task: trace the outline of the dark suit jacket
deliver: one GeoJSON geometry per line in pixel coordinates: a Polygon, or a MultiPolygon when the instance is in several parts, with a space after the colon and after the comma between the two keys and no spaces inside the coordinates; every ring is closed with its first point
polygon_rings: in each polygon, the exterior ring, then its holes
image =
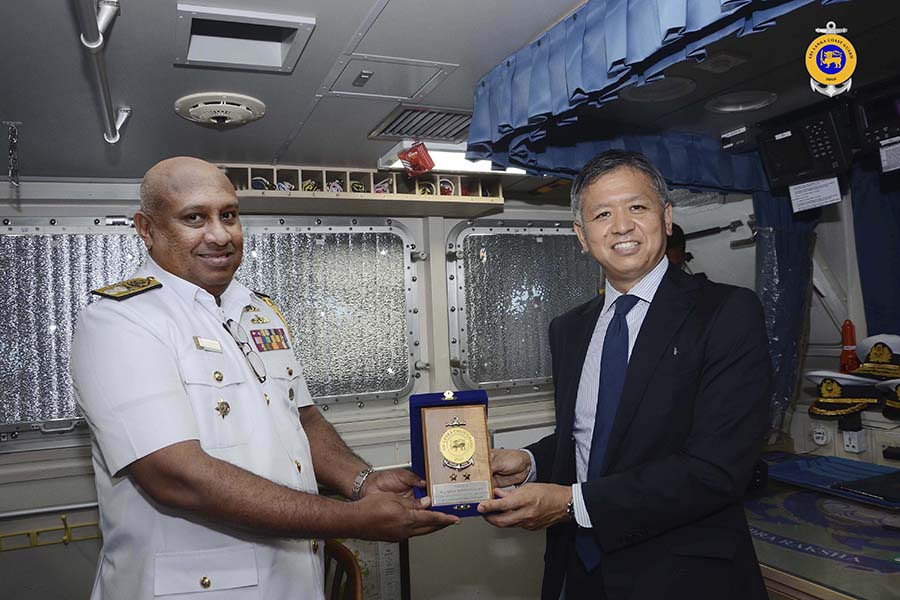
{"type": "MultiPolygon", "coordinates": [[[[761,446],[766,425],[771,371],[762,308],[755,294],[748,289],[714,283],[669,267],[651,304],[630,356],[623,393],[603,464],[603,475],[582,485],[583,495],[604,560],[587,585],[566,599],[597,598],[596,587],[601,582],[609,600],[634,599],[693,598],[766,599],[761,577],[741,502],[761,446]]],[[[556,433],[529,447],[536,459],[538,481],[567,485],[575,482],[575,444],[572,432],[577,390],[587,349],[603,304],[603,295],[557,318],[549,326],[555,391],[556,433]]],[[[575,524],[565,523],[548,528],[542,598],[558,600],[574,543],[575,524]]]]}

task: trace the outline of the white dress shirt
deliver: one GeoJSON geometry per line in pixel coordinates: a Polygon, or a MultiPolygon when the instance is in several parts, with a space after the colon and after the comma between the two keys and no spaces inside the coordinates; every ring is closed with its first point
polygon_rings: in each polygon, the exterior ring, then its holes
{"type": "Polygon", "coordinates": [[[233,281],[217,301],[208,292],[167,272],[149,259],[135,277],[155,277],[163,286],[120,301],[100,298],[81,313],[73,342],[71,371],[76,397],[91,428],[93,461],[104,541],[91,599],[101,600],[204,597],[231,598],[322,600],[323,568],[320,540],[286,540],[256,535],[205,522],[196,516],[159,506],[122,473],[132,462],[179,441],[198,440],[206,453],[275,482],[308,493],[318,493],[308,440],[299,420],[298,408],[313,403],[291,347],[294,343],[277,311],[239,282],[233,281]],[[249,334],[249,348],[256,352],[265,366],[265,383],[260,383],[238,345],[222,324],[232,318],[249,334]]]}

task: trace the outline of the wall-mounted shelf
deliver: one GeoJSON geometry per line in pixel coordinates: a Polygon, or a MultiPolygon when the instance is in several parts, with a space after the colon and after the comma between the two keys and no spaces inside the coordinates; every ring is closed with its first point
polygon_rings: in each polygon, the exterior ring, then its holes
{"type": "Polygon", "coordinates": [[[430,173],[412,179],[401,172],[358,169],[237,164],[219,164],[234,186],[240,199],[242,212],[248,214],[352,215],[363,216],[440,216],[459,218],[472,218],[502,212],[504,203],[502,183],[499,175],[440,174],[430,173]]]}

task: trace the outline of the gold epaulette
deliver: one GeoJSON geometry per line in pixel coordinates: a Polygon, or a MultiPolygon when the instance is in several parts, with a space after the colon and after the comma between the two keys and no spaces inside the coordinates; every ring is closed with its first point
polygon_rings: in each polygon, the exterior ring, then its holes
{"type": "Polygon", "coordinates": [[[147,277],[145,278],[135,278],[99,288],[91,291],[91,293],[107,298],[113,299],[118,301],[129,298],[153,289],[161,288],[162,284],[153,277],[147,277]]]}

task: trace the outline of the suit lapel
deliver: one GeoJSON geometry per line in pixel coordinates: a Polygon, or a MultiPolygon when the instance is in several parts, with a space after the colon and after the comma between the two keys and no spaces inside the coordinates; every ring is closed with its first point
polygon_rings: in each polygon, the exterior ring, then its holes
{"type": "Polygon", "coordinates": [[[643,322],[628,363],[624,388],[603,461],[602,472],[606,473],[639,406],[650,379],[672,338],[694,307],[698,286],[694,279],[670,265],[663,278],[643,322]]]}
{"type": "Polygon", "coordinates": [[[569,439],[573,428],[577,393],[584,361],[597,322],[604,306],[605,294],[599,294],[597,298],[586,307],[571,324],[566,336],[566,344],[572,343],[567,349],[566,356],[562,365],[558,384],[560,385],[559,398],[561,411],[559,423],[563,425],[564,429],[561,433],[564,439],[569,439]]]}

